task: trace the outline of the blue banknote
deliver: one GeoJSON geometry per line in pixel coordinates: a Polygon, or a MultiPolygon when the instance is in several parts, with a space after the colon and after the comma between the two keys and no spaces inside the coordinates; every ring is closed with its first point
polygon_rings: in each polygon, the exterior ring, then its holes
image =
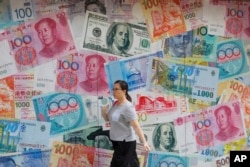
{"type": "Polygon", "coordinates": [[[0,153],[7,153],[16,152],[17,144],[19,143],[20,137],[19,138],[20,134],[19,125],[20,121],[16,119],[0,119],[0,153]]]}
{"type": "Polygon", "coordinates": [[[233,39],[229,40],[225,40],[221,42],[217,43],[217,45],[216,49],[214,53],[216,55],[217,59],[215,63],[209,63],[209,66],[213,66],[219,68],[220,72],[219,74],[219,78],[220,80],[232,78],[236,77],[245,73],[249,71],[248,65],[246,57],[246,53],[243,45],[243,41],[240,39],[233,39]]]}
{"type": "Polygon", "coordinates": [[[121,59],[118,61],[109,62],[109,63],[105,65],[105,70],[107,75],[110,91],[113,87],[113,83],[117,80],[124,80],[128,83],[129,89],[130,91],[143,88],[146,87],[147,73],[147,69],[149,64],[150,58],[150,57],[154,57],[163,58],[163,54],[162,50],[157,52],[153,53],[147,55],[135,56],[128,58],[121,59]]]}
{"type": "Polygon", "coordinates": [[[23,153],[19,152],[12,155],[5,156],[1,156],[0,158],[0,161],[1,165],[8,167],[34,167],[49,167],[50,163],[49,165],[50,160],[51,150],[42,150],[44,151],[40,151],[22,152],[23,153]]]}
{"type": "Polygon", "coordinates": [[[148,157],[148,163],[147,165],[151,167],[185,167],[189,167],[189,158],[186,156],[182,156],[176,153],[162,152],[149,152],[148,157]]]}
{"type": "Polygon", "coordinates": [[[50,93],[48,94],[40,95],[33,98],[34,107],[36,115],[37,120],[51,122],[51,135],[55,135],[65,133],[71,131],[88,124],[88,121],[86,115],[82,98],[80,95],[67,93],[50,93]]]}
{"type": "Polygon", "coordinates": [[[189,97],[206,101],[216,101],[217,94],[217,90],[219,78],[219,68],[197,65],[192,66],[190,65],[180,64],[169,61],[163,59],[155,58],[151,58],[149,65],[147,75],[148,73],[146,88],[148,91],[160,93],[163,92],[167,94],[170,93],[174,94],[183,95],[189,97]]]}

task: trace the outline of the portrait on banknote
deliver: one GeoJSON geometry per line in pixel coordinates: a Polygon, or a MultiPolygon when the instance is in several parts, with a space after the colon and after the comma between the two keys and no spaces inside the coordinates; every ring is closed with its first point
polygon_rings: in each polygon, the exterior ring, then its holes
{"type": "Polygon", "coordinates": [[[170,122],[166,123],[158,124],[154,130],[153,135],[153,144],[156,151],[171,152],[179,152],[175,149],[177,142],[174,126],[172,122],[170,122]]]}
{"type": "MultiPolygon", "coordinates": [[[[51,18],[44,18],[40,20],[35,24],[35,30],[36,30],[40,40],[44,46],[39,52],[39,55],[42,57],[47,58],[51,58],[56,54],[61,52],[66,51],[67,48],[69,44],[68,42],[61,39],[57,36],[56,21],[51,18]]],[[[62,15],[61,17],[63,17],[62,15]]]]}
{"type": "Polygon", "coordinates": [[[192,49],[193,35],[193,31],[187,31],[187,32],[171,37],[167,38],[165,42],[165,47],[168,53],[171,57],[183,58],[188,57],[192,57],[192,49]]]}
{"type": "Polygon", "coordinates": [[[225,141],[232,137],[236,136],[239,132],[241,130],[234,125],[233,124],[231,120],[231,112],[232,112],[231,108],[225,105],[223,105],[216,109],[215,109],[214,113],[216,118],[216,122],[218,126],[219,130],[219,131],[215,136],[218,140],[225,141]]]}
{"type": "Polygon", "coordinates": [[[105,71],[104,68],[105,59],[100,55],[96,54],[92,54],[94,55],[88,55],[85,59],[86,67],[85,65],[86,73],[86,79],[83,81],[79,82],[80,88],[84,89],[85,92],[91,93],[95,93],[95,94],[99,93],[104,94],[105,92],[107,93],[109,92],[109,88],[107,82],[101,77],[103,76],[105,71]]]}
{"type": "Polygon", "coordinates": [[[106,13],[106,8],[104,2],[104,0],[85,0],[85,12],[88,11],[90,11],[100,13],[105,15],[106,13]]]}
{"type": "Polygon", "coordinates": [[[128,24],[124,23],[114,23],[112,24],[111,24],[108,31],[107,32],[107,40],[106,38],[107,45],[109,50],[112,54],[124,57],[132,56],[132,55],[127,53],[127,49],[128,51],[133,43],[133,35],[131,27],[128,24]]]}

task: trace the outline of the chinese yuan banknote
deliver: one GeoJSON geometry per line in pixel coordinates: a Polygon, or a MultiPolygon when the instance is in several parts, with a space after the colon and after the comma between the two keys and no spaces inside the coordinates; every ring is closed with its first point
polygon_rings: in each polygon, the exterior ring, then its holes
{"type": "MultiPolygon", "coordinates": [[[[3,78],[13,75],[18,72],[18,70],[16,66],[15,61],[13,57],[9,57],[8,59],[4,58],[0,58],[1,59],[0,64],[0,79],[3,78]]],[[[0,38],[0,48],[2,55],[8,55],[10,54],[10,50],[9,45],[7,40],[1,40],[0,38]]],[[[1,56],[4,57],[6,56],[1,56]]]]}
{"type": "Polygon", "coordinates": [[[117,80],[125,80],[128,84],[129,88],[129,92],[138,89],[144,88],[146,87],[147,75],[147,69],[149,66],[151,56],[152,57],[164,58],[163,57],[163,51],[159,51],[154,53],[135,56],[128,58],[120,59],[119,61],[115,61],[105,64],[105,69],[107,77],[110,90],[112,90],[113,86],[113,83],[117,80]]]}
{"type": "Polygon", "coordinates": [[[2,163],[5,167],[6,166],[10,167],[14,165],[16,167],[29,167],[33,166],[38,167],[48,167],[50,166],[49,161],[50,163],[51,150],[41,150],[43,151],[38,151],[20,152],[16,152],[15,154],[9,155],[5,155],[0,157],[1,165],[2,163]]]}
{"type": "Polygon", "coordinates": [[[165,37],[169,37],[182,33],[183,33],[188,30],[187,29],[182,11],[182,6],[181,8],[180,0],[157,1],[150,1],[140,0],[140,2],[144,16],[146,20],[146,22],[151,39],[151,41],[155,41],[161,39],[165,37]]]}
{"type": "Polygon", "coordinates": [[[0,79],[0,105],[0,117],[11,118],[15,118],[15,108],[14,91],[14,77],[12,76],[10,76],[3,79],[0,79]]]}
{"type": "Polygon", "coordinates": [[[138,116],[138,120],[141,125],[151,124],[154,122],[162,123],[163,122],[170,121],[184,114],[188,111],[188,105],[187,98],[180,96],[170,95],[151,93],[153,92],[139,92],[133,93],[135,92],[131,93],[131,94],[136,111],[138,116]]]}
{"type": "Polygon", "coordinates": [[[217,68],[198,65],[190,66],[183,64],[179,64],[175,63],[162,59],[156,58],[152,58],[149,64],[148,71],[147,82],[146,87],[148,91],[155,92],[159,92],[172,93],[207,101],[215,101],[217,96],[217,86],[219,78],[219,69],[217,68]]]}
{"type": "Polygon", "coordinates": [[[207,32],[207,26],[201,26],[201,27],[173,36],[165,39],[164,46],[164,53],[167,59],[173,60],[173,61],[181,63],[181,62],[187,64],[199,64],[195,61],[204,62],[215,62],[216,60],[216,56],[214,52],[216,48],[217,36],[213,35],[209,35],[207,32]]]}
{"type": "Polygon", "coordinates": [[[93,166],[95,156],[95,152],[96,148],[92,147],[88,147],[83,145],[76,144],[72,144],[56,141],[53,142],[53,143],[50,160],[50,167],[59,167],[64,166],[71,167],[80,166],[85,167],[89,167],[93,166]]]}
{"type": "Polygon", "coordinates": [[[58,60],[56,71],[56,81],[55,90],[59,92],[76,93],[83,95],[102,96],[110,96],[110,91],[108,83],[108,78],[105,71],[104,67],[104,63],[107,63],[111,61],[117,60],[118,58],[114,56],[101,53],[97,53],[93,51],[82,51],[77,54],[70,55],[58,60]]]}
{"type": "Polygon", "coordinates": [[[227,103],[223,103],[215,106],[209,107],[195,114],[195,117],[192,122],[193,126],[193,131],[197,146],[198,150],[204,149],[208,147],[217,146],[222,144],[226,142],[230,142],[241,139],[246,138],[246,131],[243,119],[243,112],[241,107],[241,103],[238,101],[232,101],[227,103]]]}
{"type": "Polygon", "coordinates": [[[215,22],[214,24],[209,26],[209,33],[215,35],[229,37],[245,39],[249,39],[250,35],[250,31],[249,12],[250,2],[239,3],[239,1],[235,1],[231,3],[226,3],[228,2],[224,1],[225,3],[219,6],[226,7],[226,11],[224,13],[224,20],[215,22]],[[223,29],[219,28],[221,27],[225,29],[223,29]]]}
{"type": "Polygon", "coordinates": [[[51,93],[40,95],[33,97],[34,108],[35,110],[37,120],[42,121],[50,122],[51,124],[51,135],[56,135],[65,133],[87,125],[88,123],[84,107],[84,103],[80,95],[67,93],[60,93],[54,92],[56,93],[51,93]]]}
{"type": "Polygon", "coordinates": [[[10,50],[10,54],[7,56],[2,56],[0,59],[2,62],[2,59],[14,60],[13,64],[15,64],[18,71],[23,71],[44,63],[48,62],[66,55],[72,53],[76,52],[75,44],[73,39],[68,21],[67,15],[62,11],[55,13],[40,17],[35,20],[31,20],[24,23],[18,26],[14,26],[9,28],[5,30],[0,34],[0,38],[4,40],[8,40],[10,50]],[[46,29],[46,31],[43,30],[46,29]]]}
{"type": "Polygon", "coordinates": [[[85,26],[84,29],[85,31],[82,44],[82,48],[98,51],[115,55],[122,57],[127,57],[141,54],[146,53],[151,53],[152,50],[157,50],[161,49],[161,41],[151,43],[150,40],[147,29],[145,26],[137,24],[126,23],[120,22],[114,22],[110,23],[107,16],[92,12],[87,11],[84,22],[85,26]],[[114,36],[116,31],[121,32],[124,36],[125,40],[121,44],[121,46],[116,46],[117,40],[114,36]]]}

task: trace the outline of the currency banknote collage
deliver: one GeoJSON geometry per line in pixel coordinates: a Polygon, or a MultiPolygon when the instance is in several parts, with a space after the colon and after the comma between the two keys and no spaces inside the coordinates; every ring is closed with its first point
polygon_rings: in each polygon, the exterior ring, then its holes
{"type": "Polygon", "coordinates": [[[250,1],[222,0],[17,0],[0,0],[0,166],[41,167],[109,167],[113,153],[113,147],[109,137],[109,123],[104,121],[101,114],[101,108],[107,105],[111,106],[115,100],[113,96],[113,83],[117,80],[123,80],[127,82],[140,125],[151,150],[146,152],[138,137],[136,149],[141,167],[229,167],[229,153],[233,150],[250,150],[250,8],[250,1]],[[165,137],[169,132],[171,136],[165,137]]]}

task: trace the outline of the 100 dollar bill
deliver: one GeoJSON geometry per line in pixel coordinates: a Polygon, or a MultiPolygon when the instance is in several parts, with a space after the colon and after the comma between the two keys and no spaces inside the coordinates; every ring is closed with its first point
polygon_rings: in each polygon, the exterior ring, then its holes
{"type": "Polygon", "coordinates": [[[83,38],[82,47],[83,48],[99,51],[120,56],[125,57],[141,54],[147,52],[151,52],[151,50],[156,50],[162,46],[158,43],[160,42],[152,43],[150,41],[149,35],[145,26],[127,23],[121,23],[117,22],[109,23],[108,16],[95,13],[87,11],[85,18],[85,33],[83,38]],[[124,33],[122,38],[119,42],[123,43],[124,46],[118,47],[114,47],[115,39],[114,41],[116,30],[118,26],[122,26],[125,31],[121,32],[120,30],[119,33],[124,33]]]}

